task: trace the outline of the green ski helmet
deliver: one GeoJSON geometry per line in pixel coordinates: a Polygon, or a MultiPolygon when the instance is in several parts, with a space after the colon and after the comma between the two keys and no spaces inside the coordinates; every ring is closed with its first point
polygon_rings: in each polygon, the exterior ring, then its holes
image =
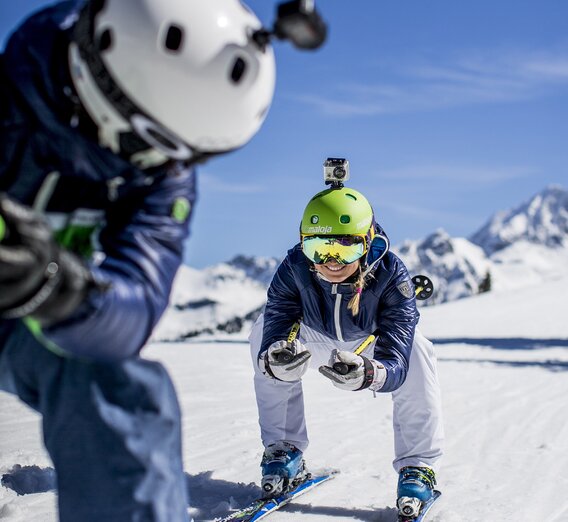
{"type": "Polygon", "coordinates": [[[332,260],[345,264],[353,262],[366,254],[375,235],[375,231],[373,210],[367,199],[359,192],[350,188],[343,187],[324,190],[315,195],[308,203],[304,211],[300,228],[300,232],[303,252],[314,263],[323,263],[332,260]]]}

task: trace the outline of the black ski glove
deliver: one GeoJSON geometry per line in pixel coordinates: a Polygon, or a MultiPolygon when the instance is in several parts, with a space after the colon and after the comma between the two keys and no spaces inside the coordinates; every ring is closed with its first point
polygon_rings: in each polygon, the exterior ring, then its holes
{"type": "Polygon", "coordinates": [[[91,274],[81,259],[58,246],[53,238],[51,229],[44,219],[30,208],[20,204],[4,194],[0,193],[0,317],[9,319],[31,316],[45,326],[59,322],[70,316],[84,298],[92,284],[91,274]]]}

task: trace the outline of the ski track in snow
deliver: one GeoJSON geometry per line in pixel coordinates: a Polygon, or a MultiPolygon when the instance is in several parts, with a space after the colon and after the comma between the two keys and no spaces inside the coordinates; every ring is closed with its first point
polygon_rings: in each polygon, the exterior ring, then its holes
{"type": "MultiPolygon", "coordinates": [[[[550,314],[537,302],[533,304],[531,318],[511,312],[513,326],[482,316],[491,304],[510,306],[523,297],[516,295],[506,304],[491,296],[444,305],[423,311],[421,325],[425,333],[440,342],[436,343],[445,412],[446,452],[438,477],[443,495],[427,518],[431,522],[481,522],[494,521],[529,522],[568,522],[568,429],[566,401],[568,394],[568,326],[562,313],[566,303],[547,303],[562,322],[554,332],[542,326],[538,313],[550,323],[550,314]],[[455,325],[454,316],[475,327],[455,325]]],[[[248,345],[244,343],[197,343],[152,345],[143,352],[146,357],[160,360],[168,367],[176,385],[184,416],[184,461],[192,497],[192,513],[197,521],[211,520],[247,503],[259,493],[261,449],[248,345]]],[[[306,454],[307,466],[313,469],[331,467],[341,469],[340,475],[270,516],[273,522],[312,521],[335,521],[394,522],[397,516],[394,508],[397,476],[390,465],[393,457],[392,406],[390,395],[339,391],[314,370],[304,378],[305,403],[311,445],[306,454]]],[[[8,394],[0,394],[0,476],[9,473],[15,465],[50,468],[49,458],[41,446],[39,417],[8,394]]],[[[0,490],[0,520],[12,522],[56,522],[55,492],[19,495],[4,486],[0,490]]],[[[40,473],[37,468],[29,468],[29,475],[40,473]]]]}

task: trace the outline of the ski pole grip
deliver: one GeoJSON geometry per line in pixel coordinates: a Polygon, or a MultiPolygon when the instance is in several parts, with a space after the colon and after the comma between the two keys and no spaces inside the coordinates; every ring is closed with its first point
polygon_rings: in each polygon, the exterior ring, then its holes
{"type": "Polygon", "coordinates": [[[292,361],[292,360],[294,356],[294,352],[290,349],[282,349],[281,351],[273,353],[273,355],[277,362],[282,364],[286,364],[292,361]]]}
{"type": "Polygon", "coordinates": [[[334,362],[333,367],[334,371],[342,375],[346,375],[353,369],[357,367],[354,365],[350,365],[346,363],[342,362],[334,362]]]}
{"type": "MultiPolygon", "coordinates": [[[[338,374],[345,375],[352,370],[356,368],[356,365],[346,363],[338,361],[333,364],[333,368],[338,374]]],[[[377,337],[373,334],[370,334],[356,349],[353,353],[356,355],[360,355],[375,339],[377,337]]]]}

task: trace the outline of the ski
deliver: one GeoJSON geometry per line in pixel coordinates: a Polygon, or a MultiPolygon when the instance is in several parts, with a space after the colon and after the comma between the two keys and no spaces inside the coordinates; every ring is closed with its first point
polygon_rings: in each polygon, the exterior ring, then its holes
{"type": "Polygon", "coordinates": [[[433,496],[426,502],[422,506],[419,513],[416,517],[408,517],[401,514],[398,515],[398,522],[425,522],[427,514],[436,501],[441,495],[441,491],[435,490],[433,496]]]}
{"type": "Polygon", "coordinates": [[[299,496],[305,493],[319,485],[335,477],[339,473],[338,469],[321,473],[308,474],[307,478],[291,490],[274,498],[268,499],[258,499],[253,501],[248,505],[222,518],[216,518],[214,522],[251,522],[260,520],[287,504],[299,496]]]}

